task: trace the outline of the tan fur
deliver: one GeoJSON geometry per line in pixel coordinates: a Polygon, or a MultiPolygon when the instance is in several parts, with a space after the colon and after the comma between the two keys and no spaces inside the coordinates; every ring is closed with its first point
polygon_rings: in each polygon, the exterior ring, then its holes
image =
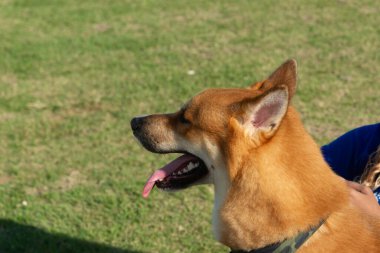
{"type": "Polygon", "coordinates": [[[374,225],[375,221],[368,217],[364,217],[356,210],[349,206],[346,187],[345,183],[330,170],[320,154],[319,148],[306,132],[301,123],[297,114],[293,108],[289,108],[288,113],[276,135],[268,142],[258,149],[243,151],[247,145],[245,139],[241,138],[228,148],[228,156],[234,158],[229,166],[232,176],[232,183],[230,191],[220,215],[224,225],[222,242],[230,247],[240,249],[249,249],[261,247],[294,235],[300,231],[306,230],[323,219],[327,218],[326,222],[322,227],[310,240],[300,252],[379,252],[375,245],[380,245],[380,224],[374,225]]]}
{"type": "Polygon", "coordinates": [[[380,220],[367,216],[350,205],[348,198],[348,190],[344,181],[334,174],[324,160],[318,146],[306,131],[296,110],[290,105],[279,123],[266,128],[255,128],[247,130],[251,125],[249,110],[260,104],[269,93],[284,89],[290,101],[295,92],[296,82],[296,61],[288,61],[265,80],[257,83],[246,89],[209,89],[195,96],[179,112],[163,115],[153,115],[146,118],[144,129],[147,137],[155,146],[157,151],[183,150],[202,158],[211,172],[210,180],[215,186],[215,202],[213,222],[215,236],[219,241],[233,249],[248,250],[265,246],[292,236],[317,224],[322,220],[326,220],[319,230],[300,248],[299,253],[334,252],[358,252],[376,253],[380,252],[380,220]]]}

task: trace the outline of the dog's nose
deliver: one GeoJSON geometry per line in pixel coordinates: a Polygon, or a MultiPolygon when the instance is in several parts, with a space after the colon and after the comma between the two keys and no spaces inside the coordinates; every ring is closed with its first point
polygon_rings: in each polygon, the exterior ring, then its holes
{"type": "Polygon", "coordinates": [[[132,119],[131,122],[131,127],[133,131],[137,131],[141,129],[143,122],[143,118],[141,117],[136,117],[132,119]]]}

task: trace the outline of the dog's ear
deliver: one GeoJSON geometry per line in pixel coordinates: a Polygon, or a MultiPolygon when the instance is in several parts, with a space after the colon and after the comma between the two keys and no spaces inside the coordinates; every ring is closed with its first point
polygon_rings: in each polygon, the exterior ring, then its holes
{"type": "Polygon", "coordinates": [[[267,81],[269,81],[273,86],[274,87],[283,85],[287,86],[289,95],[289,101],[293,96],[294,94],[296,89],[297,79],[297,64],[295,60],[294,59],[290,59],[285,62],[279,67],[268,77],[267,81]]]}
{"type": "Polygon", "coordinates": [[[269,82],[266,82],[266,79],[265,81],[257,82],[249,86],[250,89],[263,92],[271,88],[272,86],[273,85],[269,82]]]}
{"type": "Polygon", "coordinates": [[[288,106],[289,102],[289,94],[287,86],[282,86],[271,89],[260,97],[250,101],[243,101],[242,108],[245,116],[241,117],[243,127],[245,132],[255,140],[255,143],[259,144],[263,141],[262,138],[267,138],[271,137],[279,126],[281,122],[287,111],[288,106]]]}
{"type": "Polygon", "coordinates": [[[250,86],[249,88],[263,93],[275,87],[286,85],[289,93],[289,101],[294,94],[296,89],[297,77],[297,64],[294,59],[290,59],[285,62],[279,67],[265,80],[261,82],[256,83],[250,86]]]}

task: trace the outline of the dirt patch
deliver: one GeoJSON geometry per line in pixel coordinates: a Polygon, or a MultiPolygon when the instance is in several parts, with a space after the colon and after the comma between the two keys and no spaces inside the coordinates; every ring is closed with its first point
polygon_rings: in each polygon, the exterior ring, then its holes
{"type": "Polygon", "coordinates": [[[97,23],[99,24],[94,24],[93,27],[94,30],[98,32],[105,32],[109,30],[110,28],[111,30],[111,26],[105,23],[97,23]]]}
{"type": "Polygon", "coordinates": [[[63,177],[54,184],[55,185],[54,188],[56,188],[60,190],[61,191],[65,191],[69,190],[73,188],[83,180],[83,176],[79,171],[75,170],[73,171],[71,171],[69,175],[63,177]]]}
{"type": "Polygon", "coordinates": [[[48,186],[46,185],[38,187],[29,187],[25,188],[25,193],[29,195],[41,195],[46,193],[50,191],[55,191],[64,192],[74,188],[76,186],[85,180],[85,178],[79,171],[75,170],[73,170],[67,175],[63,176],[58,180],[48,186]]]}
{"type": "Polygon", "coordinates": [[[6,75],[1,75],[0,78],[0,82],[10,85],[16,86],[18,83],[18,79],[16,75],[12,74],[4,74],[6,75]]]}
{"type": "Polygon", "coordinates": [[[3,175],[1,176],[0,177],[0,185],[2,185],[6,184],[11,181],[11,177],[7,176],[8,175],[3,175]]]}
{"type": "Polygon", "coordinates": [[[0,122],[4,122],[9,120],[13,120],[11,119],[15,118],[15,114],[14,113],[4,112],[6,113],[1,113],[0,116],[0,122]]]}

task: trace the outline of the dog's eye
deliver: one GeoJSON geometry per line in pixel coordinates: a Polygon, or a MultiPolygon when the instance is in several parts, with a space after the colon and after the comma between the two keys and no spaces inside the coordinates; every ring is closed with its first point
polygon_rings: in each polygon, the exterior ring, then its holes
{"type": "Polygon", "coordinates": [[[184,124],[190,124],[191,123],[187,118],[186,120],[184,112],[181,112],[179,116],[179,121],[184,124]]]}

